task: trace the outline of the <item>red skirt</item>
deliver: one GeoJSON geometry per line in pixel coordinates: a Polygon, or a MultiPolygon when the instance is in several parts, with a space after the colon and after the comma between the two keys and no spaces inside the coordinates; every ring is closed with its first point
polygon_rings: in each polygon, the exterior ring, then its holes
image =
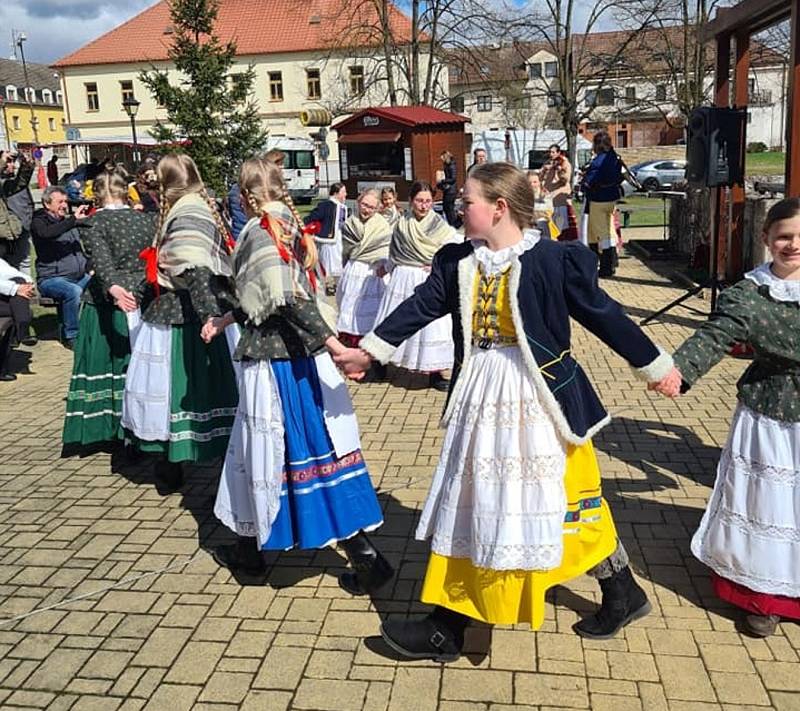
{"type": "Polygon", "coordinates": [[[566,202],[567,214],[567,226],[560,233],[558,237],[558,241],[573,241],[579,239],[576,212],[571,202],[566,202]]]}
{"type": "Polygon", "coordinates": [[[796,598],[757,592],[737,583],[724,578],[713,572],[711,576],[713,588],[716,595],[722,599],[750,613],[763,616],[770,615],[775,615],[785,618],[800,620],[800,598],[796,598]]]}

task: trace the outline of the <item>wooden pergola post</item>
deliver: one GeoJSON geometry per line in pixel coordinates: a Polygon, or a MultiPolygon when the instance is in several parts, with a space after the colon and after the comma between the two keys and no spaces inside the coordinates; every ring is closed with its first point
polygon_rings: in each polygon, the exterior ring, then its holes
{"type": "MultiPolygon", "coordinates": [[[[712,229],[717,231],[717,246],[716,253],[713,247],[713,234],[711,239],[712,245],[710,259],[714,262],[711,266],[716,270],[715,274],[716,278],[725,273],[725,268],[727,260],[727,248],[728,226],[726,202],[723,188],[718,187],[712,189],[713,206],[713,220],[712,229]]],[[[730,69],[731,35],[728,33],[717,35],[714,95],[715,106],[726,108],[730,106],[730,69]]]]}
{"type": "Polygon", "coordinates": [[[792,4],[790,20],[790,56],[788,68],[788,108],[786,122],[786,161],[785,165],[786,187],[786,195],[795,197],[800,196],[800,3],[796,0],[792,4]]]}
{"type": "MultiPolygon", "coordinates": [[[[743,271],[744,216],[745,206],[745,199],[744,178],[741,183],[733,185],[730,191],[731,208],[730,217],[729,249],[725,273],[727,279],[733,280],[739,277],[743,271]]],[[[747,110],[749,101],[750,39],[749,30],[740,30],[736,35],[735,48],[736,56],[734,78],[734,108],[747,110]]],[[[741,135],[740,156],[746,156],[746,121],[741,135]]]]}

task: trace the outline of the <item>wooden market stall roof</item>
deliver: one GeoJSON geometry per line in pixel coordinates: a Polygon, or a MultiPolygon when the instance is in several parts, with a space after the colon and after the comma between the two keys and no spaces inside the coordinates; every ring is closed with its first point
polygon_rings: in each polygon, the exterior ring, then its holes
{"type": "Polygon", "coordinates": [[[440,110],[429,106],[398,106],[396,107],[374,107],[360,110],[331,127],[336,130],[355,124],[362,120],[364,116],[376,116],[410,128],[422,126],[464,124],[471,120],[467,117],[457,114],[440,110]]]}

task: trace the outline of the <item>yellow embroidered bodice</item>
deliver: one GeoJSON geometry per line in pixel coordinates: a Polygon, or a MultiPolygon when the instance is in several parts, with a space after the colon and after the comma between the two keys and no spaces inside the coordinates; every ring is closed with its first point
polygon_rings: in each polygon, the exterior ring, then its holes
{"type": "Polygon", "coordinates": [[[510,266],[495,275],[485,275],[481,266],[476,271],[473,289],[472,328],[473,343],[477,345],[481,343],[487,344],[510,345],[518,342],[513,322],[510,301],[509,278],[511,270],[510,266]]]}

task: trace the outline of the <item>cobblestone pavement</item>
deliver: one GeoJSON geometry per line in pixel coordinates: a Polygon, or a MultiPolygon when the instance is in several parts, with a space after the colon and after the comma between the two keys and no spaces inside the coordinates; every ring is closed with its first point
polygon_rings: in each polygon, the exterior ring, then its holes
{"type": "MultiPolygon", "coordinates": [[[[383,656],[377,628],[381,615],[416,613],[427,548],[412,537],[442,438],[437,422],[444,396],[423,388],[420,379],[353,387],[366,457],[385,508],[386,522],[376,538],[399,572],[394,583],[373,601],[348,597],[335,584],[345,559],[333,550],[274,555],[267,579],[237,579],[217,567],[203,548],[228,536],[211,514],[218,467],[192,468],[184,493],[161,498],[155,491],[147,464],[126,467],[107,455],[61,460],[59,438],[71,355],[52,340],[32,348],[31,373],[0,387],[0,619],[0,707],[145,711],[195,709],[281,711],[285,709],[427,711],[576,708],[627,710],[800,709],[800,626],[783,622],[776,636],[765,641],[747,638],[736,631],[737,614],[712,596],[707,571],[689,553],[689,541],[709,491],[734,404],[734,383],[746,363],[728,358],[694,389],[676,403],[656,398],[633,379],[624,362],[578,328],[575,349],[616,419],[596,439],[607,494],[636,570],[653,603],[654,612],[609,642],[583,641],[569,627],[599,599],[595,582],[584,577],[554,591],[543,629],[534,635],[525,626],[469,629],[466,655],[457,664],[399,663],[383,656]]],[[[681,292],[629,257],[608,289],[638,319],[681,292]]],[[[649,330],[664,347],[675,347],[698,321],[690,312],[679,308],[649,330]]]]}

